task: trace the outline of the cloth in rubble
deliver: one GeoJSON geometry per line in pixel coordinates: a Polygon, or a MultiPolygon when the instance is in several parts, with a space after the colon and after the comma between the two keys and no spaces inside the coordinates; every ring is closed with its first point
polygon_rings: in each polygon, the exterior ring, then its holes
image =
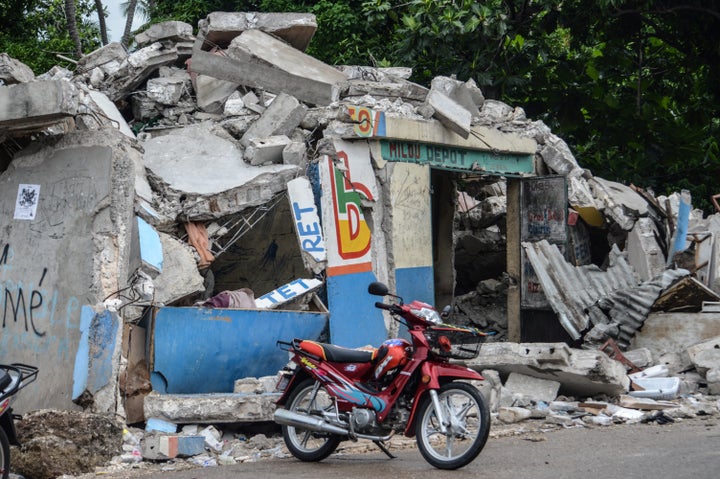
{"type": "Polygon", "coordinates": [[[196,303],[197,306],[213,308],[242,309],[252,309],[256,307],[253,291],[247,288],[241,288],[241,289],[229,291],[229,290],[224,291],[202,302],[196,303]]]}
{"type": "Polygon", "coordinates": [[[200,269],[208,267],[215,259],[209,248],[209,244],[208,233],[203,223],[185,222],[184,226],[188,235],[188,241],[196,250],[200,256],[200,260],[198,266],[200,269]]]}

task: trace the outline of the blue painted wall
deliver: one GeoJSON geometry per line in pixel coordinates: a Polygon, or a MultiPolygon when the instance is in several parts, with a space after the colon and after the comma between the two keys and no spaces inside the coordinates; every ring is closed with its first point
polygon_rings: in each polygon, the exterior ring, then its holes
{"type": "Polygon", "coordinates": [[[368,345],[379,346],[387,337],[387,332],[381,310],[375,308],[374,303],[383,299],[367,292],[368,285],[377,279],[372,271],[327,277],[327,284],[328,305],[331,313],[330,318],[330,325],[331,343],[346,347],[358,347],[368,345]]]}
{"type": "Polygon", "coordinates": [[[277,340],[290,341],[294,338],[317,339],[327,323],[327,313],[284,311],[240,310],[164,307],[156,310],[153,331],[149,339],[152,353],[151,378],[153,388],[156,392],[179,394],[232,392],[235,380],[247,377],[260,377],[276,374],[288,361],[288,353],[278,348],[276,344],[277,340]]]}

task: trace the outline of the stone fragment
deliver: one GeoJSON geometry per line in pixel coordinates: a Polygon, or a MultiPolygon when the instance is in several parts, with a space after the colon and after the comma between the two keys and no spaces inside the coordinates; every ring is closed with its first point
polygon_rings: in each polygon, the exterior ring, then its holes
{"type": "Polygon", "coordinates": [[[307,107],[299,102],[296,98],[284,93],[279,93],[258,120],[251,125],[242,137],[240,141],[243,146],[248,146],[251,140],[257,138],[266,138],[279,135],[289,136],[295,128],[299,126],[307,112],[307,107]]]}
{"type": "Polygon", "coordinates": [[[531,414],[531,410],[521,407],[499,407],[498,410],[498,419],[503,422],[509,424],[516,423],[524,420],[530,418],[531,414]]]}
{"type": "Polygon", "coordinates": [[[10,85],[18,83],[29,82],[35,79],[35,76],[31,68],[23,63],[11,57],[6,53],[0,53],[0,85],[10,85]]]}
{"type": "Polygon", "coordinates": [[[554,401],[560,386],[559,382],[539,378],[518,373],[510,373],[510,374],[504,386],[512,392],[529,398],[536,402],[543,401],[547,403],[554,401]]]}
{"type": "Polygon", "coordinates": [[[708,370],[720,368],[720,336],[717,336],[693,345],[687,348],[687,353],[696,370],[701,374],[705,374],[708,370]]]}
{"type": "Polygon", "coordinates": [[[286,147],[291,144],[291,140],[286,135],[276,135],[265,138],[255,138],[250,140],[244,152],[244,159],[254,166],[258,165],[283,163],[283,152],[286,147]]]}
{"type": "Polygon", "coordinates": [[[135,41],[138,46],[142,46],[164,40],[169,40],[174,42],[185,41],[194,41],[192,25],[181,21],[167,21],[151,25],[147,30],[140,33],[135,36],[135,41]]]}
{"type": "Polygon", "coordinates": [[[185,91],[186,86],[185,79],[181,77],[160,77],[147,80],[146,91],[149,98],[164,105],[177,105],[181,97],[185,91]]]}

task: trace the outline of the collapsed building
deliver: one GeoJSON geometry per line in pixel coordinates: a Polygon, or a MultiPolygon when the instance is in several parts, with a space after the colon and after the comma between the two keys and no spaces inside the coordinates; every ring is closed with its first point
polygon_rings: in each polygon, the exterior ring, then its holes
{"type": "MultiPolygon", "coordinates": [[[[690,209],[686,194],[657,198],[650,192],[597,178],[578,164],[567,145],[544,124],[527,118],[522,109],[487,99],[473,82],[438,76],[429,88],[410,82],[411,69],[327,65],[303,53],[317,28],[313,15],[214,12],[199,23],[197,35],[185,22],[165,22],[137,35],[135,52],[113,42],[81,58],[74,71],[57,67],[36,78],[26,66],[3,54],[0,60],[0,263],[3,361],[36,364],[41,369],[40,393],[27,400],[22,409],[54,408],[117,412],[134,424],[153,416],[190,423],[190,419],[163,415],[164,401],[173,395],[231,393],[238,379],[274,375],[288,360],[275,341],[300,337],[317,338],[352,348],[376,343],[404,332],[375,309],[366,288],[371,281],[384,281],[401,297],[454,308],[451,320],[498,333],[470,367],[541,376],[544,364],[572,392],[587,395],[628,391],[627,370],[664,361],[676,374],[694,369],[685,349],[720,335],[718,251],[718,220],[690,209]],[[634,348],[648,352],[644,358],[627,359],[634,348]]],[[[698,368],[695,385],[718,387],[720,366],[711,359],[698,368]]],[[[268,419],[268,405],[246,413],[249,420],[268,419]]],[[[208,413],[207,422],[230,421],[208,413]]]]}

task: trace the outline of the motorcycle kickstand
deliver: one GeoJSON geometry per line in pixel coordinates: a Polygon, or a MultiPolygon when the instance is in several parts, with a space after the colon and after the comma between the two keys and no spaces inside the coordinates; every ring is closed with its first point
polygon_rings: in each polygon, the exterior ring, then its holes
{"type": "Polygon", "coordinates": [[[397,458],[386,448],[386,447],[382,442],[378,440],[374,440],[373,442],[377,445],[377,447],[391,459],[397,458]]]}

